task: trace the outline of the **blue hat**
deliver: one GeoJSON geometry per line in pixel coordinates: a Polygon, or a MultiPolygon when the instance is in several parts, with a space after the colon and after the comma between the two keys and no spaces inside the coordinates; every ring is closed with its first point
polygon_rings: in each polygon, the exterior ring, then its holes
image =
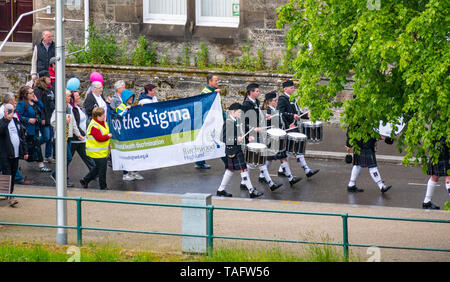
{"type": "Polygon", "coordinates": [[[126,89],[122,91],[121,96],[123,103],[126,104],[128,99],[131,97],[133,97],[133,102],[131,103],[134,103],[135,97],[133,92],[127,89],[126,89]]]}

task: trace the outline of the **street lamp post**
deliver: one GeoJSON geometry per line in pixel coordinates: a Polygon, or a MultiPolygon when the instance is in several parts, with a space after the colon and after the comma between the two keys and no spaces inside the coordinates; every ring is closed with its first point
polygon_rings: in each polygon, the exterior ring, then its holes
{"type": "MultiPolygon", "coordinates": [[[[63,21],[64,17],[64,0],[55,0],[55,19],[56,43],[55,54],[58,59],[56,63],[56,74],[55,78],[56,82],[56,131],[55,129],[56,138],[55,142],[56,148],[56,183],[57,197],[65,197],[67,180],[66,178],[67,164],[66,123],[65,88],[65,56],[64,33],[64,25],[63,21]]],[[[65,200],[57,200],[57,226],[66,226],[67,224],[67,208],[65,200]]],[[[67,245],[67,229],[60,227],[57,230],[56,244],[61,245],[67,245]]]]}

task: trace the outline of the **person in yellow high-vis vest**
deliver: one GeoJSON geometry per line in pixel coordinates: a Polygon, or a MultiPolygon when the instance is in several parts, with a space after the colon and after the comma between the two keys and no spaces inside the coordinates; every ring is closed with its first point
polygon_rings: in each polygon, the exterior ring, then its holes
{"type": "Polygon", "coordinates": [[[110,139],[112,135],[109,131],[108,123],[105,120],[106,114],[103,108],[95,107],[92,112],[92,119],[88,127],[86,134],[86,155],[94,159],[95,165],[85,177],[80,180],[83,188],[87,188],[90,181],[94,179],[98,176],[99,178],[100,189],[104,190],[107,189],[106,177],[107,167],[107,160],[110,150],[110,139]]]}

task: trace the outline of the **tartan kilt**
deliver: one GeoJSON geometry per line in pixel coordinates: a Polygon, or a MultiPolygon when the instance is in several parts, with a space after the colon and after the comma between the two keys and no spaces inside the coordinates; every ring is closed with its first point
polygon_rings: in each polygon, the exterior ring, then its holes
{"type": "Polygon", "coordinates": [[[242,151],[240,151],[233,157],[232,158],[227,155],[226,157],[225,168],[233,171],[238,170],[242,170],[247,169],[247,165],[246,164],[244,155],[242,151]]]}
{"type": "Polygon", "coordinates": [[[370,149],[361,149],[359,154],[353,154],[353,165],[358,165],[362,167],[366,167],[370,168],[373,167],[377,167],[377,164],[375,152],[370,149]]]}
{"type": "Polygon", "coordinates": [[[427,171],[427,175],[442,176],[450,176],[447,172],[449,169],[450,171],[450,161],[447,157],[447,159],[443,158],[439,158],[439,160],[436,164],[432,164],[431,160],[429,161],[427,171]]]}
{"type": "Polygon", "coordinates": [[[269,156],[267,156],[267,159],[268,161],[279,160],[286,158],[287,158],[287,152],[285,151],[281,151],[283,152],[278,152],[277,154],[269,156]]]}

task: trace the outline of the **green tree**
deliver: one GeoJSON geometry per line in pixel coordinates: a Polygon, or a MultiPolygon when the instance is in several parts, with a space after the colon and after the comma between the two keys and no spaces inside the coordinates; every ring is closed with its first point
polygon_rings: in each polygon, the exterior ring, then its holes
{"type": "MultiPolygon", "coordinates": [[[[342,106],[335,101],[336,94],[343,90],[343,85],[349,83],[352,77],[355,98],[347,101],[343,105],[345,110],[341,121],[343,126],[349,126],[353,129],[349,135],[352,140],[380,136],[372,129],[378,127],[379,121],[395,123],[402,115],[407,122],[407,127],[398,138],[398,148],[407,152],[403,162],[408,165],[411,157],[416,165],[421,161],[426,169],[427,156],[432,157],[435,162],[440,151],[434,146],[434,141],[450,134],[449,70],[450,66],[449,20],[450,2],[445,0],[291,0],[286,4],[278,8],[277,28],[287,27],[286,43],[289,49],[296,47],[297,55],[293,63],[294,75],[299,81],[299,87],[296,95],[301,105],[309,107],[313,119],[329,120],[333,107],[342,106]],[[324,76],[330,81],[325,85],[318,84],[324,76]]],[[[450,145],[449,137],[446,145],[450,145]]]]}

